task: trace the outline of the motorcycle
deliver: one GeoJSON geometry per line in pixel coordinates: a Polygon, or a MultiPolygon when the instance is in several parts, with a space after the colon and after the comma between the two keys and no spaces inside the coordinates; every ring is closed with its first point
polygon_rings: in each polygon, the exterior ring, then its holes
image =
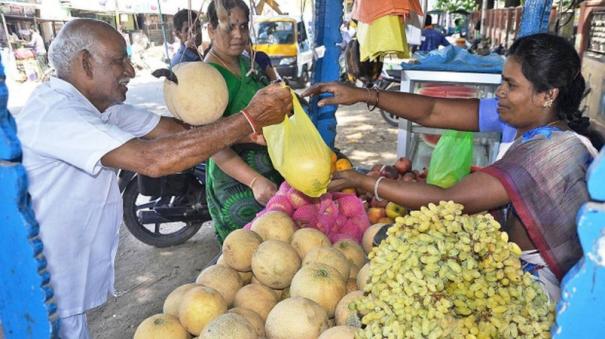
{"type": "Polygon", "coordinates": [[[211,220],[205,196],[205,164],[201,164],[193,168],[183,172],[158,178],[153,178],[129,171],[120,171],[118,175],[120,189],[123,199],[124,223],[133,236],[144,243],[156,247],[167,247],[182,244],[198,232],[204,222],[211,220]]]}

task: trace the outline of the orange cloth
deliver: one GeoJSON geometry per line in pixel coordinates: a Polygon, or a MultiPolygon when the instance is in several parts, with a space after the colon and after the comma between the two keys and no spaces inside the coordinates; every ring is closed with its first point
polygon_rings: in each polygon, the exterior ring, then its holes
{"type": "Polygon", "coordinates": [[[393,15],[404,16],[411,12],[415,12],[420,15],[423,15],[422,9],[419,0],[356,0],[351,13],[352,18],[364,23],[369,24],[381,17],[387,15],[393,15]]]}

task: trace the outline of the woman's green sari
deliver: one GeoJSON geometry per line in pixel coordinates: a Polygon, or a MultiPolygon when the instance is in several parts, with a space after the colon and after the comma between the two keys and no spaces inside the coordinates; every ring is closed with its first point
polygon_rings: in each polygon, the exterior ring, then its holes
{"type": "MultiPolygon", "coordinates": [[[[253,219],[263,207],[256,201],[250,188],[229,176],[220,169],[213,160],[208,160],[206,175],[206,195],[210,213],[212,218],[217,236],[222,243],[227,235],[234,230],[241,228],[253,219]]],[[[211,63],[223,76],[228,87],[229,101],[223,116],[229,116],[237,113],[245,108],[256,92],[268,84],[267,78],[260,72],[252,76],[245,76],[249,69],[250,59],[242,56],[240,60],[240,77],[236,76],[221,65],[211,63]]],[[[236,144],[231,147],[250,167],[278,185],[284,180],[273,167],[266,147],[260,145],[248,143],[249,144],[236,144]]]]}

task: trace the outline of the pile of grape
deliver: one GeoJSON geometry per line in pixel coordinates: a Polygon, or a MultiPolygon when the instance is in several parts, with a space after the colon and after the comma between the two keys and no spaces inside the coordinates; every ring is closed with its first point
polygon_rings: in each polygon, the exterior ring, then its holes
{"type": "Polygon", "coordinates": [[[547,295],[530,274],[522,272],[519,257],[522,251],[516,244],[508,241],[508,234],[499,231],[500,226],[490,214],[462,215],[463,205],[442,201],[439,205],[431,204],[396,220],[396,224],[388,230],[388,237],[370,252],[370,274],[364,297],[351,305],[362,317],[363,329],[357,332],[356,338],[548,338],[554,318],[554,308],[547,295]]]}

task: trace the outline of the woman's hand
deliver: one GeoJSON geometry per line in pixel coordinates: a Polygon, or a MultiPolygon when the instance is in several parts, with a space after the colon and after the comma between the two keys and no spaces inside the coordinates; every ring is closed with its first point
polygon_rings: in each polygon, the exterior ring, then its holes
{"type": "Polygon", "coordinates": [[[350,105],[362,101],[370,100],[370,94],[368,90],[337,82],[332,82],[330,83],[322,83],[314,85],[309,88],[302,93],[303,97],[318,95],[325,93],[330,93],[334,96],[324,98],[318,101],[318,106],[322,106],[336,104],[350,105]]]}
{"type": "Polygon", "coordinates": [[[259,133],[253,133],[249,135],[251,142],[258,144],[258,145],[267,146],[267,144],[263,134],[259,133]]]}
{"type": "Polygon", "coordinates": [[[255,200],[261,205],[265,206],[270,199],[276,194],[277,190],[277,185],[268,179],[260,175],[252,180],[249,186],[252,190],[255,200]]]}
{"type": "Polygon", "coordinates": [[[340,191],[346,188],[358,188],[359,182],[359,178],[365,176],[355,171],[351,169],[352,170],[338,171],[333,174],[332,179],[328,187],[328,191],[340,191]]]}

